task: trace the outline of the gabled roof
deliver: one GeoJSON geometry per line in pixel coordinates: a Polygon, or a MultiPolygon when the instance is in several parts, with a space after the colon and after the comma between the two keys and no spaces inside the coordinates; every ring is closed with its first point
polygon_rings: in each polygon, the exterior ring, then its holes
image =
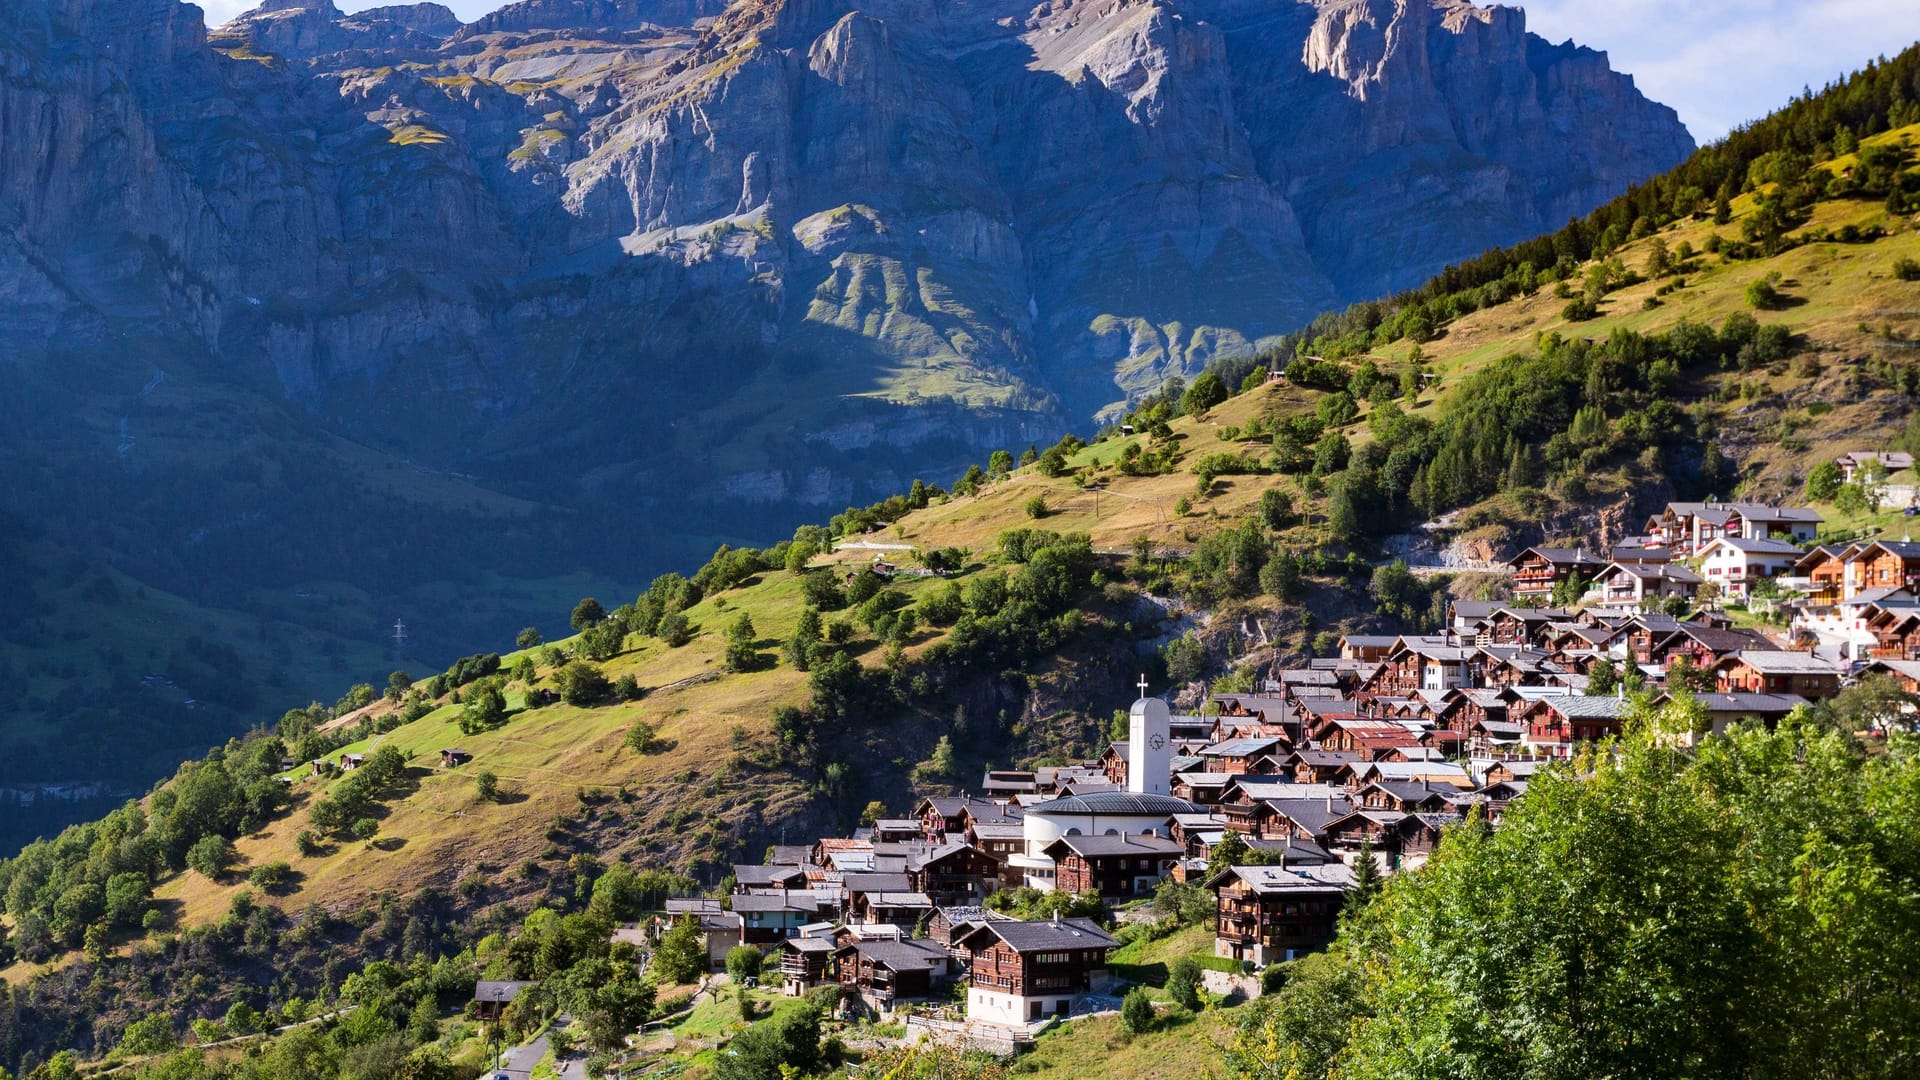
{"type": "Polygon", "coordinates": [[[1881,540],[1868,545],[1859,555],[1863,558],[1876,549],[1892,554],[1902,559],[1920,559],[1920,542],[1881,540]]]}
{"type": "Polygon", "coordinates": [[[1654,649],[1663,649],[1680,636],[1695,641],[1714,653],[1731,653],[1746,650],[1758,650],[1770,648],[1772,644],[1746,631],[1720,629],[1693,623],[1682,623],[1674,632],[1655,642],[1654,649]]]}
{"type": "Polygon", "coordinates": [[[1841,669],[1834,663],[1807,653],[1778,650],[1743,650],[1733,656],[1721,659],[1721,666],[1742,663],[1763,674],[1791,675],[1796,674],[1821,675],[1838,675],[1841,669]]]}
{"type": "Polygon", "coordinates": [[[1364,759],[1364,754],[1358,751],[1327,750],[1319,749],[1298,749],[1293,752],[1288,759],[1290,763],[1305,764],[1311,766],[1336,767],[1364,759]]]}
{"type": "MultiPolygon", "coordinates": [[[[1737,692],[1694,693],[1695,698],[1705,706],[1709,713],[1750,715],[1758,717],[1783,716],[1799,706],[1810,703],[1798,695],[1737,692]]],[[[1672,694],[1663,694],[1654,700],[1657,705],[1672,699],[1672,694]]]]}
{"type": "Polygon", "coordinates": [[[1368,790],[1377,789],[1400,801],[1414,803],[1430,801],[1438,801],[1443,794],[1454,789],[1447,787],[1434,788],[1430,783],[1408,780],[1377,780],[1369,783],[1357,793],[1363,799],[1368,790]]]}
{"type": "Polygon", "coordinates": [[[912,889],[910,876],[904,873],[847,873],[843,879],[843,886],[849,894],[887,892],[906,892],[912,889]]]}
{"type": "Polygon", "coordinates": [[[1603,566],[1605,561],[1581,548],[1535,546],[1527,549],[1508,561],[1507,565],[1516,566],[1525,561],[1528,555],[1535,555],[1556,566],[1568,565],[1579,566],[1603,566]]]}
{"type": "Polygon", "coordinates": [[[1804,507],[1779,507],[1758,503],[1735,503],[1728,508],[1747,520],[1756,521],[1820,523],[1825,520],[1816,510],[1804,507]]]}
{"type": "Polygon", "coordinates": [[[810,891],[793,891],[784,893],[738,894],[730,898],[733,911],[737,913],[803,912],[810,913],[817,912],[821,906],[818,897],[810,891]]]}
{"type": "Polygon", "coordinates": [[[1357,702],[1348,698],[1326,698],[1302,697],[1297,700],[1297,706],[1302,712],[1315,716],[1337,715],[1342,716],[1360,716],[1360,708],[1357,702]]]}
{"type": "Polygon", "coordinates": [[[1081,917],[1044,921],[994,921],[978,924],[964,935],[961,942],[971,949],[989,947],[982,939],[990,936],[1003,942],[1017,954],[1116,947],[1119,943],[1090,920],[1081,917]]]}
{"type": "Polygon", "coordinates": [[[931,970],[944,967],[950,957],[946,949],[934,942],[922,940],[896,940],[882,939],[853,941],[841,947],[840,953],[855,952],[864,959],[897,972],[912,970],[931,970]]]}
{"type": "Polygon", "coordinates": [[[800,866],[735,864],[732,870],[737,884],[743,887],[768,886],[789,883],[797,884],[805,879],[805,872],[800,866]]]}
{"type": "Polygon", "coordinates": [[[1300,895],[1342,893],[1353,886],[1352,870],[1340,862],[1332,862],[1302,867],[1264,865],[1258,866],[1235,866],[1226,868],[1206,881],[1207,887],[1217,889],[1235,880],[1243,882],[1255,893],[1264,896],[1300,895]]]}
{"type": "Polygon", "coordinates": [[[1323,834],[1327,825],[1351,812],[1354,806],[1344,796],[1331,798],[1287,799],[1264,800],[1261,805],[1315,836],[1323,834]]]}
{"type": "Polygon", "coordinates": [[[1920,661],[1886,660],[1877,660],[1868,665],[1868,672],[1880,672],[1900,675],[1910,679],[1920,680],[1920,661]]]}
{"type": "Polygon", "coordinates": [[[1451,600],[1449,606],[1451,618],[1456,621],[1476,621],[1491,616],[1502,604],[1496,601],[1451,600]]]}
{"type": "Polygon", "coordinates": [[[1793,556],[1797,561],[1803,554],[1798,546],[1786,541],[1774,539],[1753,539],[1722,536],[1703,546],[1697,554],[1704,557],[1716,547],[1725,547],[1750,555],[1793,556]]]}
{"type": "Polygon", "coordinates": [[[1202,748],[1199,752],[1200,757],[1223,757],[1246,758],[1270,751],[1280,746],[1282,740],[1276,737],[1248,737],[1231,739],[1202,748]]]}
{"type": "Polygon", "coordinates": [[[1613,719],[1624,713],[1630,705],[1624,697],[1613,695],[1569,695],[1541,699],[1549,709],[1567,718],[1594,719],[1613,719]]]}
{"type": "Polygon", "coordinates": [[[1856,466],[1871,461],[1876,461],[1890,472],[1894,472],[1913,467],[1915,459],[1911,453],[1897,452],[1857,450],[1846,452],[1835,459],[1836,464],[1856,466]]]}
{"type": "Polygon", "coordinates": [[[1332,794],[1343,794],[1344,789],[1326,783],[1292,783],[1273,777],[1242,777],[1227,787],[1226,795],[1243,795],[1249,800],[1255,802],[1279,799],[1323,799],[1332,794]]]}
{"type": "Polygon", "coordinates": [[[1698,585],[1705,579],[1683,565],[1672,563],[1624,563],[1616,562],[1609,565],[1599,576],[1603,578],[1621,573],[1646,581],[1664,580],[1687,585],[1698,585]]]}

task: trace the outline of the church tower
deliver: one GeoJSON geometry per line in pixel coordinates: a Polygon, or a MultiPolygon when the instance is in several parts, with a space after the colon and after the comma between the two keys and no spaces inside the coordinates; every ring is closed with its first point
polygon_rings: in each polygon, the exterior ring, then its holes
{"type": "Polygon", "coordinates": [[[1129,725],[1128,791],[1137,794],[1170,794],[1170,771],[1172,752],[1170,736],[1170,710],[1165,701],[1157,697],[1147,697],[1147,681],[1142,677],[1140,684],[1141,697],[1131,707],[1129,725]]]}

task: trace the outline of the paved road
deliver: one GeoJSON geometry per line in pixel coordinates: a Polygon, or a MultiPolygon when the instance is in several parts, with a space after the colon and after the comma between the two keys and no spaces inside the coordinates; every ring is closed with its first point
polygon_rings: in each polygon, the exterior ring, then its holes
{"type": "Polygon", "coordinates": [[[529,1080],[533,1068],[547,1054],[549,1047],[549,1037],[543,1030],[541,1035],[533,1041],[515,1048],[506,1054],[503,1072],[514,1080],[529,1080]]]}
{"type": "MultiPolygon", "coordinates": [[[[550,1045],[548,1035],[544,1032],[536,1040],[508,1051],[504,1073],[513,1080],[530,1080],[532,1069],[546,1056],[550,1045]]],[[[586,1080],[584,1057],[574,1057],[562,1063],[559,1072],[560,1080],[586,1080]]]]}

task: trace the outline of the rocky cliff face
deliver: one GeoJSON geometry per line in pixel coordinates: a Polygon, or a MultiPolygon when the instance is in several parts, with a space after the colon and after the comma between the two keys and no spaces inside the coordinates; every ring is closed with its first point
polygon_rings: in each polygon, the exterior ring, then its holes
{"type": "Polygon", "coordinates": [[[466,26],[434,3],[341,14],[330,0],[276,0],[207,35],[197,9],[168,0],[14,0],[0,15],[0,313],[32,361],[145,335],[247,389],[292,401],[336,431],[388,451],[501,478],[551,474],[552,455],[597,448],[596,490],[628,500],[860,500],[922,461],[944,467],[993,441],[1040,439],[1220,355],[1247,352],[1322,308],[1414,282],[1449,261],[1552,227],[1692,150],[1673,112],[1646,100],[1597,53],[1528,36],[1521,11],[1434,0],[526,0],[466,26]],[[866,462],[821,434],[851,425],[891,452],[866,462]],[[644,437],[631,429],[638,411],[675,420],[644,437]]]}

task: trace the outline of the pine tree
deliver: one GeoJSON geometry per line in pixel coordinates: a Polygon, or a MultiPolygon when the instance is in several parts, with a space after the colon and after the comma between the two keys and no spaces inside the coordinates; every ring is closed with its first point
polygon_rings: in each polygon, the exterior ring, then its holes
{"type": "Polygon", "coordinates": [[[808,670],[823,636],[822,621],[818,610],[808,606],[803,610],[795,629],[784,645],[784,654],[791,665],[800,670],[808,670]]]}
{"type": "Polygon", "coordinates": [[[755,629],[749,615],[743,612],[729,628],[726,637],[725,666],[729,671],[742,672],[753,670],[757,665],[759,658],[755,651],[755,629]]]}
{"type": "Polygon", "coordinates": [[[1376,862],[1370,837],[1364,837],[1357,853],[1353,868],[1354,872],[1354,883],[1347,896],[1346,909],[1356,911],[1365,907],[1383,889],[1383,882],[1376,862]]]}
{"type": "Polygon", "coordinates": [[[1516,441],[1508,467],[1504,488],[1509,491],[1534,486],[1534,477],[1531,458],[1527,445],[1516,441]]]}

